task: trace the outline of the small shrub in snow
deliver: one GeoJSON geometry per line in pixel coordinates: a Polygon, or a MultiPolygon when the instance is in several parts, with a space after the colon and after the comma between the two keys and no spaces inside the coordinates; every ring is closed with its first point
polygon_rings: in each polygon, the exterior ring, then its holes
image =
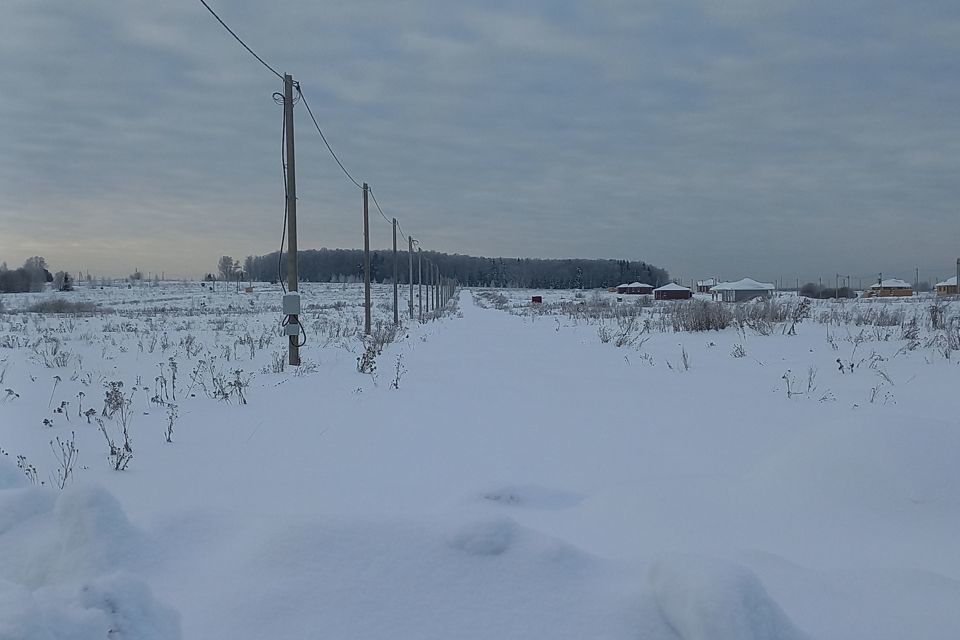
{"type": "Polygon", "coordinates": [[[97,418],[98,425],[105,438],[108,445],[108,458],[114,470],[121,471],[126,469],[133,456],[133,451],[128,429],[124,426],[121,430],[123,440],[120,444],[111,437],[102,419],[97,418]]]}
{"type": "Polygon", "coordinates": [[[45,483],[39,480],[39,475],[35,466],[28,462],[27,458],[23,455],[17,455],[17,466],[25,475],[32,485],[44,485],[45,483]]]}
{"type": "Polygon", "coordinates": [[[598,327],[598,336],[600,340],[603,344],[609,343],[613,336],[610,330],[605,324],[601,323],[598,327]]]}
{"type": "Polygon", "coordinates": [[[661,330],[686,331],[706,331],[726,329],[733,322],[733,314],[727,307],[719,303],[695,300],[686,302],[678,302],[668,305],[663,305],[657,308],[659,312],[661,330]]]}
{"type": "Polygon", "coordinates": [[[265,373],[282,373],[284,372],[287,360],[287,352],[284,350],[279,350],[272,354],[269,364],[263,367],[262,372],[265,373]]]}
{"type": "Polygon", "coordinates": [[[497,309],[502,310],[506,309],[509,305],[509,299],[501,293],[496,291],[483,291],[476,294],[476,296],[481,304],[481,306],[492,306],[497,309]]]}
{"type": "Polygon", "coordinates": [[[398,334],[398,327],[391,323],[378,320],[372,328],[371,333],[361,338],[364,350],[362,354],[357,359],[357,371],[373,375],[376,371],[376,359],[382,352],[384,347],[394,341],[398,334]]]}
{"type": "Polygon", "coordinates": [[[946,311],[947,307],[944,303],[938,301],[930,306],[928,310],[930,325],[933,330],[941,330],[945,328],[946,311]]]}
{"type": "MultiPolygon", "coordinates": [[[[879,391],[885,387],[885,382],[881,381],[875,386],[871,388],[869,400],[871,404],[875,403],[879,393],[879,391]]],[[[892,398],[892,394],[885,392],[883,398],[883,404],[887,404],[892,398]]]]}
{"type": "Polygon", "coordinates": [[[810,316],[811,308],[811,301],[808,299],[804,299],[793,307],[790,318],[790,326],[785,328],[785,333],[788,335],[796,335],[796,325],[798,324],[810,316]]]}
{"type": "Polygon", "coordinates": [[[637,315],[617,316],[618,329],[616,333],[614,343],[616,347],[630,346],[634,344],[640,336],[643,331],[637,315]]]}
{"type": "Polygon", "coordinates": [[[75,441],[75,433],[71,431],[71,436],[69,440],[61,440],[58,436],[54,440],[50,441],[50,447],[54,454],[56,460],[57,466],[53,475],[51,475],[51,480],[59,489],[63,490],[72,478],[78,454],[78,450],[75,441]]]}
{"type": "Polygon", "coordinates": [[[123,381],[111,381],[106,384],[106,391],[102,416],[111,419],[119,411],[125,409],[127,402],[123,394],[123,381]]]}
{"type": "Polygon", "coordinates": [[[168,404],[166,413],[167,425],[165,432],[165,441],[168,443],[172,443],[172,438],[176,421],[178,417],[178,408],[176,404],[168,404]]]}
{"type": "Polygon", "coordinates": [[[236,397],[239,404],[248,404],[243,391],[250,386],[251,376],[245,375],[242,369],[237,369],[232,372],[234,377],[227,383],[228,391],[227,396],[221,399],[227,400],[231,397],[236,397]]]}
{"type": "Polygon", "coordinates": [[[379,354],[371,340],[364,339],[364,352],[357,359],[357,372],[373,375],[376,371],[376,358],[379,354]]]}
{"type": "Polygon", "coordinates": [[[181,340],[180,344],[184,349],[189,359],[196,357],[202,349],[203,345],[197,341],[196,337],[192,334],[188,334],[181,340]]]}
{"type": "Polygon", "coordinates": [[[48,300],[40,301],[28,306],[26,312],[45,314],[43,313],[74,314],[78,314],[91,313],[98,310],[97,305],[91,302],[76,301],[76,302],[58,298],[48,300]]]}
{"type": "Polygon", "coordinates": [[[242,368],[230,371],[233,377],[229,378],[219,370],[215,364],[214,357],[208,361],[200,360],[191,375],[191,385],[188,394],[197,384],[208,398],[220,400],[226,402],[236,398],[239,404],[248,404],[244,394],[252,379],[252,375],[245,374],[242,368]],[[205,374],[210,375],[208,380],[205,374]]]}
{"type": "Polygon", "coordinates": [[[398,354],[396,359],[395,366],[395,374],[394,378],[391,382],[390,388],[394,389],[399,389],[399,384],[402,377],[406,372],[406,370],[402,363],[402,354],[398,354]]]}
{"type": "Polygon", "coordinates": [[[807,395],[811,395],[815,391],[816,387],[815,383],[817,374],[817,370],[814,366],[810,366],[808,369],[807,385],[806,392],[807,395]]]}
{"type": "Polygon", "coordinates": [[[373,325],[369,339],[378,355],[382,352],[383,348],[395,341],[398,334],[398,326],[390,322],[386,322],[379,320],[373,325]]]}
{"type": "Polygon", "coordinates": [[[172,357],[168,359],[168,364],[171,374],[171,380],[170,384],[172,395],[173,402],[177,400],[176,395],[176,387],[178,367],[177,361],[172,357]]]}
{"type": "Polygon", "coordinates": [[[70,421],[70,417],[68,409],[69,405],[69,401],[61,401],[60,405],[54,409],[54,413],[56,413],[65,416],[68,422],[70,421]]]}
{"type": "Polygon", "coordinates": [[[787,397],[790,398],[801,393],[802,392],[797,391],[797,382],[790,370],[787,370],[781,378],[785,381],[786,391],[787,397]]]}

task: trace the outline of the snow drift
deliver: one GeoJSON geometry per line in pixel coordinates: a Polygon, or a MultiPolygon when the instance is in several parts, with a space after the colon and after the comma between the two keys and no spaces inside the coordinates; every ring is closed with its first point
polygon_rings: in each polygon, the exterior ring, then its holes
{"type": "Polygon", "coordinates": [[[133,573],[147,549],[143,535],[130,524],[116,499],[103,489],[89,488],[69,489],[61,493],[29,486],[15,467],[5,460],[0,460],[0,575],[0,640],[24,639],[39,640],[69,638],[79,640],[110,638],[148,640],[175,640],[180,637],[179,615],[155,599],[147,584],[133,573]]]}

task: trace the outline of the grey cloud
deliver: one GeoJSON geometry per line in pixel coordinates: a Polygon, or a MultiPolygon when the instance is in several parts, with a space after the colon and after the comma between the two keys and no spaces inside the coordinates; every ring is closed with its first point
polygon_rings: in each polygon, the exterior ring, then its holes
{"type": "MultiPolygon", "coordinates": [[[[769,3],[755,1],[653,4],[614,1],[524,4],[450,3],[438,11],[433,3],[255,3],[236,0],[213,5],[271,64],[295,74],[336,150],[357,178],[371,182],[388,213],[435,249],[492,255],[603,256],[645,259],[690,277],[715,273],[764,277],[900,270],[953,263],[956,237],[941,232],[955,214],[960,124],[957,116],[958,10],[937,3],[769,3]]],[[[280,111],[269,96],[280,83],[253,60],[195,3],[58,2],[10,4],[0,27],[0,53],[16,63],[0,68],[0,83],[19,90],[0,94],[4,139],[0,156],[0,224],[17,232],[0,234],[0,257],[14,262],[42,248],[57,266],[120,272],[139,256],[155,262],[142,268],[203,272],[220,254],[266,253],[280,240],[280,111]],[[88,248],[110,245],[112,255],[88,248]]],[[[304,246],[359,246],[359,196],[333,163],[298,106],[298,173],[304,246]]],[[[390,229],[375,225],[375,245],[386,246],[390,229]]]]}

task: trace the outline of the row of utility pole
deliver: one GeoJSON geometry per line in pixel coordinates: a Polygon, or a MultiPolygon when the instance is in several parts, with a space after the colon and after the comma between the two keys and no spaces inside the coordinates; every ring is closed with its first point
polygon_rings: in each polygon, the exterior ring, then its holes
{"type": "MultiPolygon", "coordinates": [[[[291,75],[285,73],[283,98],[284,116],[284,131],[286,143],[286,222],[288,235],[287,252],[287,293],[284,297],[285,331],[288,336],[288,363],[297,367],[300,363],[300,311],[298,290],[296,194],[294,139],[293,94],[295,84],[291,75]]],[[[443,308],[457,290],[457,280],[443,276],[438,265],[422,258],[422,249],[417,247],[417,281],[418,319],[422,322],[429,313],[443,308]]],[[[365,181],[362,185],[363,200],[364,258],[364,333],[369,336],[372,331],[372,318],[369,207],[370,188],[365,181]]],[[[393,218],[393,323],[400,325],[399,300],[399,260],[397,246],[398,219],[393,218]]],[[[413,247],[420,242],[408,235],[408,276],[409,290],[408,311],[410,320],[414,319],[413,286],[413,247]]]]}
{"type": "MultiPolygon", "coordinates": [[[[456,290],[456,281],[442,275],[438,265],[426,260],[427,278],[423,277],[424,261],[421,250],[418,246],[417,251],[417,277],[418,319],[423,322],[425,310],[428,314],[432,310],[442,309],[456,290]],[[424,286],[426,290],[426,304],[424,305],[424,286]]],[[[364,334],[369,335],[372,330],[372,290],[370,250],[369,201],[370,188],[366,182],[362,184],[363,197],[364,261],[364,334]]],[[[396,218],[392,218],[393,296],[393,323],[400,325],[399,296],[399,258],[397,242],[398,223],[396,218]]],[[[408,312],[410,320],[414,319],[413,306],[413,245],[419,241],[408,235],[408,266],[409,288],[408,312]]]]}

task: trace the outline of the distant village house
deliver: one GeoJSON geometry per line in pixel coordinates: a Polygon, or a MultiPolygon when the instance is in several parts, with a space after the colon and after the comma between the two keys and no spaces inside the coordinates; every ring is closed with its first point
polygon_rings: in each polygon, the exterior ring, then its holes
{"type": "Polygon", "coordinates": [[[935,286],[936,293],[941,296],[952,295],[957,295],[958,291],[957,282],[957,277],[955,276],[945,281],[937,283],[935,286]]]}
{"type": "Polygon", "coordinates": [[[654,287],[648,284],[638,282],[634,282],[629,284],[622,284],[617,287],[617,294],[642,295],[649,295],[653,293],[654,287]]]}
{"type": "Polygon", "coordinates": [[[692,298],[693,294],[692,290],[675,283],[669,283],[654,290],[654,296],[656,300],[679,300],[692,298]]]}
{"type": "Polygon", "coordinates": [[[697,293],[709,293],[713,287],[720,283],[718,281],[716,278],[709,278],[707,279],[698,281],[696,287],[697,285],[697,293]]]}
{"type": "Polygon", "coordinates": [[[711,294],[716,298],[724,302],[742,302],[758,298],[767,298],[772,296],[775,286],[770,283],[762,283],[749,278],[745,278],[734,282],[725,282],[717,284],[710,289],[711,294]]]}
{"type": "Polygon", "coordinates": [[[912,285],[902,280],[893,278],[895,279],[887,279],[872,285],[863,295],[864,298],[880,297],[908,297],[913,295],[913,290],[912,285]]]}

